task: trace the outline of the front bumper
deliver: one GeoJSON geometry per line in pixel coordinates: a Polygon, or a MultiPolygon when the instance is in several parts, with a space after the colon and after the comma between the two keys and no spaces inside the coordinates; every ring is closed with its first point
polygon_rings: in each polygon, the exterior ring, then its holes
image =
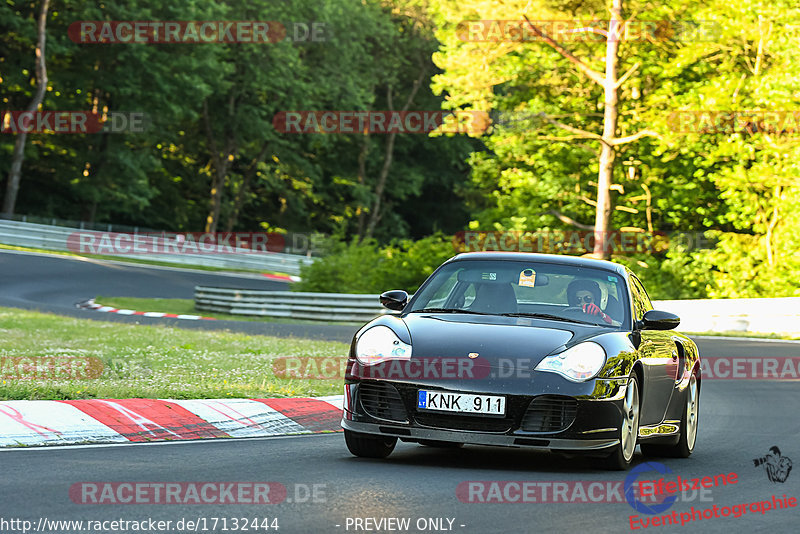
{"type": "Polygon", "coordinates": [[[488,434],[479,432],[456,431],[416,427],[410,427],[406,428],[369,423],[356,422],[342,419],[342,428],[361,433],[394,436],[410,441],[429,440],[481,445],[516,447],[526,447],[553,450],[599,450],[615,446],[619,443],[619,439],[575,439],[537,438],[509,435],[488,434]]]}
{"type": "MultiPolygon", "coordinates": [[[[416,398],[418,389],[449,389],[402,382],[376,381],[356,381],[345,384],[345,404],[342,423],[343,428],[354,432],[397,437],[406,441],[428,440],[496,446],[527,447],[552,450],[587,451],[607,449],[619,444],[619,426],[622,419],[621,409],[625,391],[624,382],[614,380],[609,383],[602,398],[596,396],[540,395],[505,395],[507,409],[504,417],[467,415],[417,410],[416,398]]],[[[502,392],[483,392],[496,395],[502,392]]]]}

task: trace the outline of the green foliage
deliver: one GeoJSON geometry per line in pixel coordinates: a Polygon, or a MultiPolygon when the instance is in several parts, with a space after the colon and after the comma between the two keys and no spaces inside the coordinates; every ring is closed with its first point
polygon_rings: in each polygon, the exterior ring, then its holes
{"type": "MultiPolygon", "coordinates": [[[[618,136],[627,136],[646,128],[656,134],[618,148],[614,182],[612,227],[688,232],[709,231],[720,238],[714,250],[672,250],[664,257],[621,258],[641,274],[655,298],[680,298],[796,295],[799,251],[797,208],[800,198],[798,129],[791,120],[789,134],[750,133],[743,126],[732,131],[700,132],[696,121],[682,132],[672,113],[679,111],[779,111],[799,109],[796,66],[798,62],[796,0],[742,2],[681,0],[664,4],[624,0],[624,13],[640,21],[660,21],[680,25],[692,20],[709,31],[680,39],[651,39],[620,42],[619,75],[630,72],[620,87],[618,136]]],[[[608,20],[607,6],[600,2],[442,0],[437,13],[441,46],[434,59],[443,72],[434,78],[434,90],[448,93],[448,107],[491,111],[497,119],[484,138],[487,150],[471,155],[472,174],[467,195],[474,229],[534,230],[565,227],[557,212],[585,225],[593,222],[599,142],[536,117],[541,112],[573,127],[599,134],[603,109],[602,90],[545,42],[475,42],[459,38],[458,23],[465,20],[520,20],[525,12],[534,20],[608,20]]],[[[590,68],[603,72],[603,40],[579,41],[564,38],[562,44],[590,68]]]]}
{"type": "Polygon", "coordinates": [[[682,250],[671,249],[665,255],[657,256],[648,256],[639,254],[625,257],[613,257],[612,261],[628,266],[642,281],[649,295],[652,300],[698,299],[709,298],[709,287],[713,282],[708,262],[698,255],[682,250]]]}
{"type": "MultiPolygon", "coordinates": [[[[147,112],[150,126],[142,133],[78,135],[30,134],[16,213],[66,219],[116,223],[178,231],[202,231],[209,213],[215,150],[229,164],[221,188],[222,197],[219,230],[256,231],[265,227],[355,235],[359,219],[373,203],[375,182],[383,163],[387,136],[352,134],[312,135],[280,134],[271,123],[277,112],[295,110],[388,110],[387,92],[391,87],[395,108],[401,107],[420,71],[425,73],[412,109],[439,109],[444,98],[432,95],[428,81],[436,71],[430,56],[437,47],[423,1],[407,0],[388,4],[380,0],[341,2],[337,0],[262,0],[237,5],[219,0],[155,3],[138,0],[108,4],[80,0],[52,4],[48,18],[46,56],[49,79],[43,110],[99,110],[147,112]],[[69,40],[68,25],[79,20],[137,21],[152,20],[273,20],[283,23],[292,37],[295,22],[323,25],[325,42],[293,42],[290,38],[275,43],[81,44],[69,40]],[[359,176],[359,156],[364,144],[368,147],[363,176],[359,176]],[[208,108],[210,136],[203,117],[204,102],[208,108]],[[246,187],[245,176],[251,167],[256,169],[246,187]],[[238,212],[235,199],[242,196],[238,212]]],[[[464,161],[475,141],[456,137],[436,139],[410,134],[396,138],[394,160],[383,196],[383,211],[374,235],[383,241],[410,236],[421,237],[439,229],[456,232],[469,217],[460,200],[450,195],[446,213],[428,210],[422,218],[407,208],[408,203],[460,187],[469,171],[464,161]]],[[[34,90],[34,51],[39,3],[9,0],[0,6],[0,110],[24,110],[34,90]]],[[[4,184],[15,139],[11,134],[0,136],[0,187],[4,184]]]]}
{"type": "Polygon", "coordinates": [[[333,245],[330,254],[309,265],[302,268],[301,275],[302,281],[294,284],[291,289],[298,291],[332,292],[341,293],[379,293],[392,289],[403,289],[411,293],[415,292],[424,280],[442,263],[455,254],[452,241],[449,237],[439,234],[415,241],[407,239],[394,241],[389,246],[381,247],[373,240],[359,243],[355,240],[348,242],[339,242],[333,245]]]}
{"type": "MultiPolygon", "coordinates": [[[[17,212],[178,230],[201,230],[209,212],[214,150],[230,162],[222,184],[221,229],[230,221],[233,230],[283,229],[339,235],[334,253],[309,269],[297,289],[372,292],[398,287],[413,290],[453,249],[440,234],[414,244],[406,238],[471,229],[545,230],[567,228],[565,216],[585,226],[593,221],[599,141],[575,135],[539,118],[541,112],[576,128],[599,134],[603,109],[603,91],[545,42],[475,42],[459,38],[459,23],[466,20],[569,20],[607,20],[607,2],[563,0],[365,0],[353,3],[336,0],[255,0],[243,6],[220,0],[155,3],[138,0],[108,4],[77,0],[51,5],[46,54],[50,81],[43,108],[49,110],[147,111],[152,123],[145,133],[109,135],[29,135],[17,212]],[[275,131],[270,120],[280,110],[400,109],[421,72],[423,81],[410,109],[450,109],[492,112],[497,119],[481,137],[398,135],[372,241],[356,244],[375,203],[378,178],[386,160],[387,135],[286,135],[275,131]],[[68,39],[67,27],[77,20],[215,20],[324,21],[330,40],[324,43],[103,45],[77,44],[68,39]],[[211,135],[203,122],[203,103],[208,104],[211,135]]],[[[744,128],[723,132],[681,132],[672,114],[678,111],[790,111],[800,109],[797,0],[677,0],[665,3],[624,0],[624,15],[639,21],[695,22],[713,32],[692,37],[622,41],[619,74],[630,71],[620,89],[619,137],[647,128],[657,135],[618,147],[612,199],[612,227],[671,232],[704,232],[717,238],[717,247],[707,250],[672,249],[662,256],[620,258],[642,276],[654,298],[796,296],[800,291],[800,148],[796,129],[788,135],[753,133],[744,128]]],[[[34,92],[33,56],[39,3],[7,0],[0,5],[0,108],[23,110],[34,92]]],[[[592,69],[603,71],[603,40],[563,40],[563,44],[592,69]]],[[[0,136],[0,181],[7,175],[14,136],[0,136]]]]}

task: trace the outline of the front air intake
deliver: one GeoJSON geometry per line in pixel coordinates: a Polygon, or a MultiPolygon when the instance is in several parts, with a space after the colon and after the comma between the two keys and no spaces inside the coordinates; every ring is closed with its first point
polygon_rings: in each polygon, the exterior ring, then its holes
{"type": "Polygon", "coordinates": [[[364,382],[359,385],[358,394],[361,406],[366,414],[372,417],[389,421],[400,422],[407,422],[407,418],[406,411],[398,390],[391,384],[380,382],[364,382]]]}
{"type": "Polygon", "coordinates": [[[575,419],[577,411],[577,402],[574,398],[562,396],[538,396],[532,401],[522,420],[521,430],[529,432],[556,432],[561,431],[569,427],[575,419]]]}

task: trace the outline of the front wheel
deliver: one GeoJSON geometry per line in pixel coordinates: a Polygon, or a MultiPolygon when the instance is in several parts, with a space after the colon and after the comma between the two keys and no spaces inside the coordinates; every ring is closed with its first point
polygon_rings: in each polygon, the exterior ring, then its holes
{"type": "Polygon", "coordinates": [[[648,456],[658,456],[665,457],[686,458],[690,456],[694,450],[699,422],[699,386],[697,380],[697,376],[694,371],[690,378],[685,405],[680,424],[680,436],[678,441],[675,445],[652,444],[641,444],[642,453],[648,456]]]}
{"type": "Polygon", "coordinates": [[[635,375],[629,377],[622,409],[623,415],[620,427],[620,443],[613,448],[613,452],[602,460],[602,467],[611,470],[627,470],[630,466],[636,447],[639,429],[639,422],[640,404],[638,380],[635,375]]]}
{"type": "Polygon", "coordinates": [[[354,456],[370,458],[385,458],[389,456],[396,446],[397,438],[395,437],[379,436],[368,434],[359,433],[344,429],[344,434],[346,443],[349,450],[354,456]]]}

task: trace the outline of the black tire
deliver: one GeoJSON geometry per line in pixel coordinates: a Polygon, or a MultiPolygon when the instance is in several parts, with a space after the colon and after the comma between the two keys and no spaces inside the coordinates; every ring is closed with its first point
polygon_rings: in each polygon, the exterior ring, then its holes
{"type": "Polygon", "coordinates": [[[635,374],[629,377],[623,407],[628,407],[620,424],[620,443],[615,446],[610,454],[600,459],[599,466],[608,470],[625,470],[629,469],[634,455],[638,437],[641,400],[639,394],[640,387],[638,378],[635,374]]]}
{"type": "Polygon", "coordinates": [[[397,441],[397,437],[380,436],[355,432],[345,429],[344,434],[346,443],[349,450],[354,456],[369,458],[385,458],[389,456],[396,446],[397,441]]]}
{"type": "Polygon", "coordinates": [[[464,443],[429,440],[419,440],[419,444],[423,446],[437,448],[459,448],[463,447],[464,443]]]}
{"type": "Polygon", "coordinates": [[[647,456],[658,457],[687,458],[692,454],[696,443],[696,437],[699,426],[699,384],[697,380],[697,373],[693,371],[686,393],[686,399],[680,425],[678,442],[674,444],[641,444],[640,447],[643,454],[647,456]],[[693,429],[689,426],[691,421],[693,429]]]}

